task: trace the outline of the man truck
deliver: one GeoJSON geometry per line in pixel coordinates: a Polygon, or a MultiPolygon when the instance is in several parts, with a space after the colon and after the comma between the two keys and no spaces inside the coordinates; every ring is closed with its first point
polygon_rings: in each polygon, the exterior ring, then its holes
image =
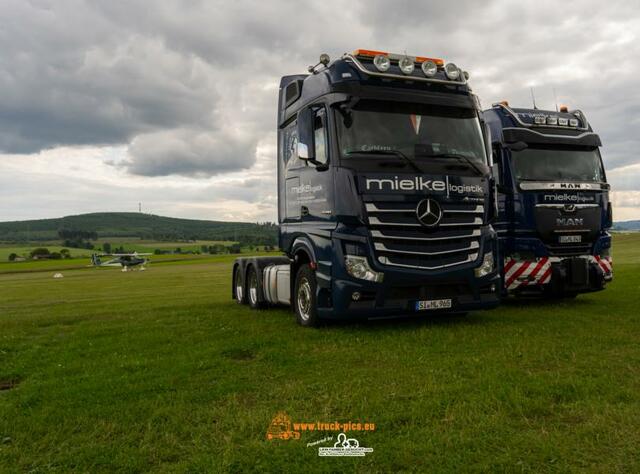
{"type": "Polygon", "coordinates": [[[543,294],[562,297],[574,297],[580,293],[602,290],[613,277],[611,255],[611,237],[607,230],[612,226],[612,208],[609,198],[609,190],[599,149],[601,141],[581,111],[561,107],[559,111],[513,108],[506,102],[497,103],[483,114],[493,136],[494,174],[497,183],[499,215],[494,225],[499,237],[501,260],[500,265],[503,278],[502,294],[543,294]]]}
{"type": "Polygon", "coordinates": [[[365,319],[385,318],[424,312],[459,312],[497,306],[500,280],[497,264],[497,235],[490,223],[498,216],[492,179],[489,129],[483,122],[479,102],[468,84],[468,74],[453,64],[440,59],[359,49],[332,62],[323,54],[318,65],[309,67],[309,74],[286,76],[281,79],[278,106],[278,202],[279,244],[284,257],[240,257],[233,264],[232,295],[240,303],[256,308],[272,305],[290,305],[300,325],[315,326],[322,319],[360,318],[365,319]]]}

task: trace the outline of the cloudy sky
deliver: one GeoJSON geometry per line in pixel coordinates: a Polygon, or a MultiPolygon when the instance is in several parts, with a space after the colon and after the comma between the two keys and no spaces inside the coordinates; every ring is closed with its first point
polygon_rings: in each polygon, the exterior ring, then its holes
{"type": "Polygon", "coordinates": [[[144,211],[168,216],[225,220],[276,220],[275,158],[276,150],[275,118],[279,76],[303,72],[324,51],[335,57],[359,47],[442,57],[470,71],[473,86],[485,106],[505,98],[514,106],[531,106],[530,87],[534,87],[539,108],[554,108],[554,88],[559,102],[583,110],[603,141],[603,155],[612,187],[616,221],[640,218],[640,71],[640,6],[637,2],[477,1],[314,1],[161,1],[1,0],[0,9],[0,220],[17,220],[102,211],[136,211],[140,201],[144,211]]]}

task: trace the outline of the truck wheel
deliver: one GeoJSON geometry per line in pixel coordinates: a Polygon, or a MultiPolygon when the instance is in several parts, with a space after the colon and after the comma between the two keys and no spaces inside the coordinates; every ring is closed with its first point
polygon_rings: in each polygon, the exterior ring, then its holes
{"type": "Polygon", "coordinates": [[[316,292],[317,284],[315,274],[311,269],[309,265],[305,264],[298,269],[296,276],[293,302],[297,320],[300,325],[307,327],[313,327],[318,326],[319,322],[316,305],[316,292]]]}
{"type": "Polygon", "coordinates": [[[252,309],[259,309],[263,307],[263,304],[259,301],[259,297],[260,283],[257,272],[253,265],[249,267],[247,274],[247,281],[246,288],[248,303],[252,309]]]}
{"type": "Polygon", "coordinates": [[[241,265],[237,265],[235,269],[234,284],[234,294],[236,302],[240,304],[247,304],[246,294],[243,283],[241,265]]]}

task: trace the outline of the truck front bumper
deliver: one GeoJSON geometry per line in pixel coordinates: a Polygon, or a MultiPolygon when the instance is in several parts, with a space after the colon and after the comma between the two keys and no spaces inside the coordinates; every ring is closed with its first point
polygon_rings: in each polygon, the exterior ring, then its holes
{"type": "Polygon", "coordinates": [[[417,278],[399,274],[385,274],[386,282],[379,283],[349,279],[334,279],[331,294],[327,300],[329,307],[318,307],[318,313],[322,318],[333,319],[373,319],[425,315],[439,313],[458,313],[493,308],[499,305],[500,277],[496,272],[481,278],[472,277],[473,272],[465,271],[456,277],[446,278],[417,278]]]}
{"type": "Polygon", "coordinates": [[[612,263],[610,258],[590,255],[573,257],[544,257],[533,260],[517,260],[506,258],[504,264],[504,289],[511,293],[516,294],[550,292],[554,294],[575,293],[583,293],[603,290],[606,283],[613,279],[612,263]]]}

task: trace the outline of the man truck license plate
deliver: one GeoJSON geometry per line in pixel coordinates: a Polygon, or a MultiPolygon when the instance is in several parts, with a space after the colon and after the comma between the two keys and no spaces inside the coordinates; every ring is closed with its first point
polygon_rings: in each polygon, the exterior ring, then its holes
{"type": "Polygon", "coordinates": [[[429,300],[417,301],[415,304],[415,310],[417,311],[430,310],[452,308],[452,299],[440,299],[438,300],[429,300]]]}
{"type": "Polygon", "coordinates": [[[559,236],[559,243],[580,243],[581,241],[581,235],[563,235],[559,236]]]}

